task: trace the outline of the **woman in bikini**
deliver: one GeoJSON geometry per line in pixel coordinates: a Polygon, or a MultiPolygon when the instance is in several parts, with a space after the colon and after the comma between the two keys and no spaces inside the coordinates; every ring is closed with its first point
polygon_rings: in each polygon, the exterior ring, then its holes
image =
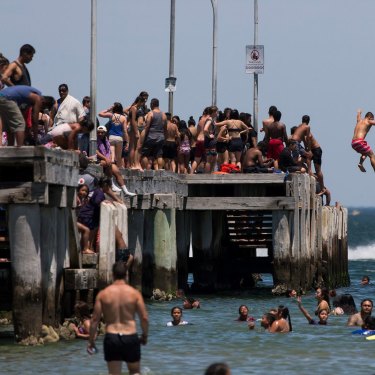
{"type": "Polygon", "coordinates": [[[140,132],[138,126],[138,118],[140,114],[139,109],[143,107],[146,101],[144,97],[138,96],[130,107],[128,111],[129,131],[129,163],[131,169],[138,169],[143,170],[140,163],[140,159],[139,155],[137,151],[138,143],[140,136],[140,132]]]}
{"type": "Polygon", "coordinates": [[[87,340],[89,338],[90,322],[91,317],[88,304],[82,301],[78,301],[74,307],[75,313],[75,319],[69,324],[69,328],[75,330],[76,338],[85,339],[87,340]]]}
{"type": "Polygon", "coordinates": [[[189,130],[187,129],[183,129],[180,133],[180,141],[178,149],[178,173],[183,174],[189,173],[188,172],[191,149],[192,136],[189,130]]]}
{"type": "Polygon", "coordinates": [[[110,119],[107,124],[109,140],[111,148],[112,162],[115,162],[118,168],[124,168],[123,158],[122,160],[123,143],[125,142],[129,143],[129,138],[127,130],[127,119],[123,112],[123,108],[121,103],[115,102],[112,107],[109,108],[100,112],[99,113],[99,117],[110,119]]]}
{"type": "Polygon", "coordinates": [[[329,314],[331,309],[330,305],[329,294],[329,290],[326,288],[317,288],[316,291],[315,298],[317,299],[318,303],[317,310],[316,308],[315,315],[318,315],[319,311],[323,310],[327,310],[328,314],[329,314]]]}
{"type": "MultiPolygon", "coordinates": [[[[244,144],[241,137],[241,134],[249,132],[249,128],[239,118],[239,114],[238,110],[234,109],[230,113],[230,118],[231,119],[216,123],[216,126],[225,126],[226,129],[229,135],[229,140],[228,147],[230,163],[235,164],[241,169],[241,161],[242,155],[244,148],[244,144]]],[[[219,133],[218,137],[221,137],[225,130],[221,129],[219,133]]]]}

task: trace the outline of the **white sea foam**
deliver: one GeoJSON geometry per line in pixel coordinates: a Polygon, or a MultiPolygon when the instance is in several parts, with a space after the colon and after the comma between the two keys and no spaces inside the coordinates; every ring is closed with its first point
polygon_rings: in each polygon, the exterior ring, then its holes
{"type": "Polygon", "coordinates": [[[350,248],[349,246],[348,252],[348,256],[349,260],[354,260],[371,259],[375,259],[375,242],[374,244],[363,246],[359,246],[355,248],[350,248]]]}

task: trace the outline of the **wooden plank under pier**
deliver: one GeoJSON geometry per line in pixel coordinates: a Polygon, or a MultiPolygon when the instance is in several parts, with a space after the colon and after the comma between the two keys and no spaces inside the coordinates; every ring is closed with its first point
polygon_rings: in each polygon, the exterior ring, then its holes
{"type": "MultiPolygon", "coordinates": [[[[106,205],[101,222],[100,254],[92,256],[81,256],[73,211],[78,177],[78,157],[76,153],[39,147],[7,148],[0,149],[0,204],[8,214],[10,261],[1,275],[12,274],[12,291],[22,288],[28,293],[13,293],[12,305],[16,312],[15,331],[20,342],[31,335],[38,337],[40,322],[52,324],[61,320],[69,311],[64,301],[74,302],[75,298],[86,298],[92,302],[95,291],[111,282],[111,267],[115,256],[114,225],[120,226],[129,248],[134,250],[135,258],[129,281],[147,297],[157,288],[171,293],[180,288],[186,289],[189,267],[194,276],[193,291],[213,292],[254,286],[252,273],[267,272],[272,274],[275,286],[281,292],[286,288],[309,289],[317,285],[335,287],[348,285],[347,242],[347,209],[340,207],[322,207],[321,198],[315,195],[315,179],[307,175],[297,174],[275,174],[179,175],[165,171],[123,171],[128,190],[138,192],[136,197],[124,199],[125,205],[106,205]],[[27,314],[35,316],[33,320],[24,324],[27,314]],[[33,246],[29,249],[23,245],[33,241],[33,246]],[[190,246],[193,251],[193,259],[189,259],[190,246]],[[263,256],[258,255],[258,248],[263,250],[263,256]],[[21,232],[25,241],[18,241],[21,232]],[[14,261],[21,256],[22,262],[14,261]]],[[[89,165],[91,172],[99,177],[103,173],[97,165],[89,165]]]]}

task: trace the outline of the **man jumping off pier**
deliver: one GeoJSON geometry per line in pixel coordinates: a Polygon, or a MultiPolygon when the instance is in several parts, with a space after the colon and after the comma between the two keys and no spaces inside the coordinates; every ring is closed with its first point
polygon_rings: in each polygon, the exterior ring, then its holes
{"type": "Polygon", "coordinates": [[[354,150],[361,154],[361,156],[358,165],[359,169],[363,172],[367,172],[363,166],[366,157],[369,157],[372,166],[375,172],[375,157],[374,153],[371,148],[367,143],[365,139],[372,125],[375,125],[374,116],[372,112],[367,112],[363,120],[361,117],[362,110],[359,109],[357,112],[357,122],[354,130],[354,134],[351,145],[354,150]]]}

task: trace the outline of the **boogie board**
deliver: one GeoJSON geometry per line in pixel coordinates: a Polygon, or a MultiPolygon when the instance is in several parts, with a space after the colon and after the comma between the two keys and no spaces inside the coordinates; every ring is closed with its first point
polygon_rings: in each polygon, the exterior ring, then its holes
{"type": "Polygon", "coordinates": [[[372,336],[370,335],[375,335],[375,331],[373,330],[362,329],[358,329],[356,330],[355,330],[351,332],[352,334],[367,335],[372,336]]]}

